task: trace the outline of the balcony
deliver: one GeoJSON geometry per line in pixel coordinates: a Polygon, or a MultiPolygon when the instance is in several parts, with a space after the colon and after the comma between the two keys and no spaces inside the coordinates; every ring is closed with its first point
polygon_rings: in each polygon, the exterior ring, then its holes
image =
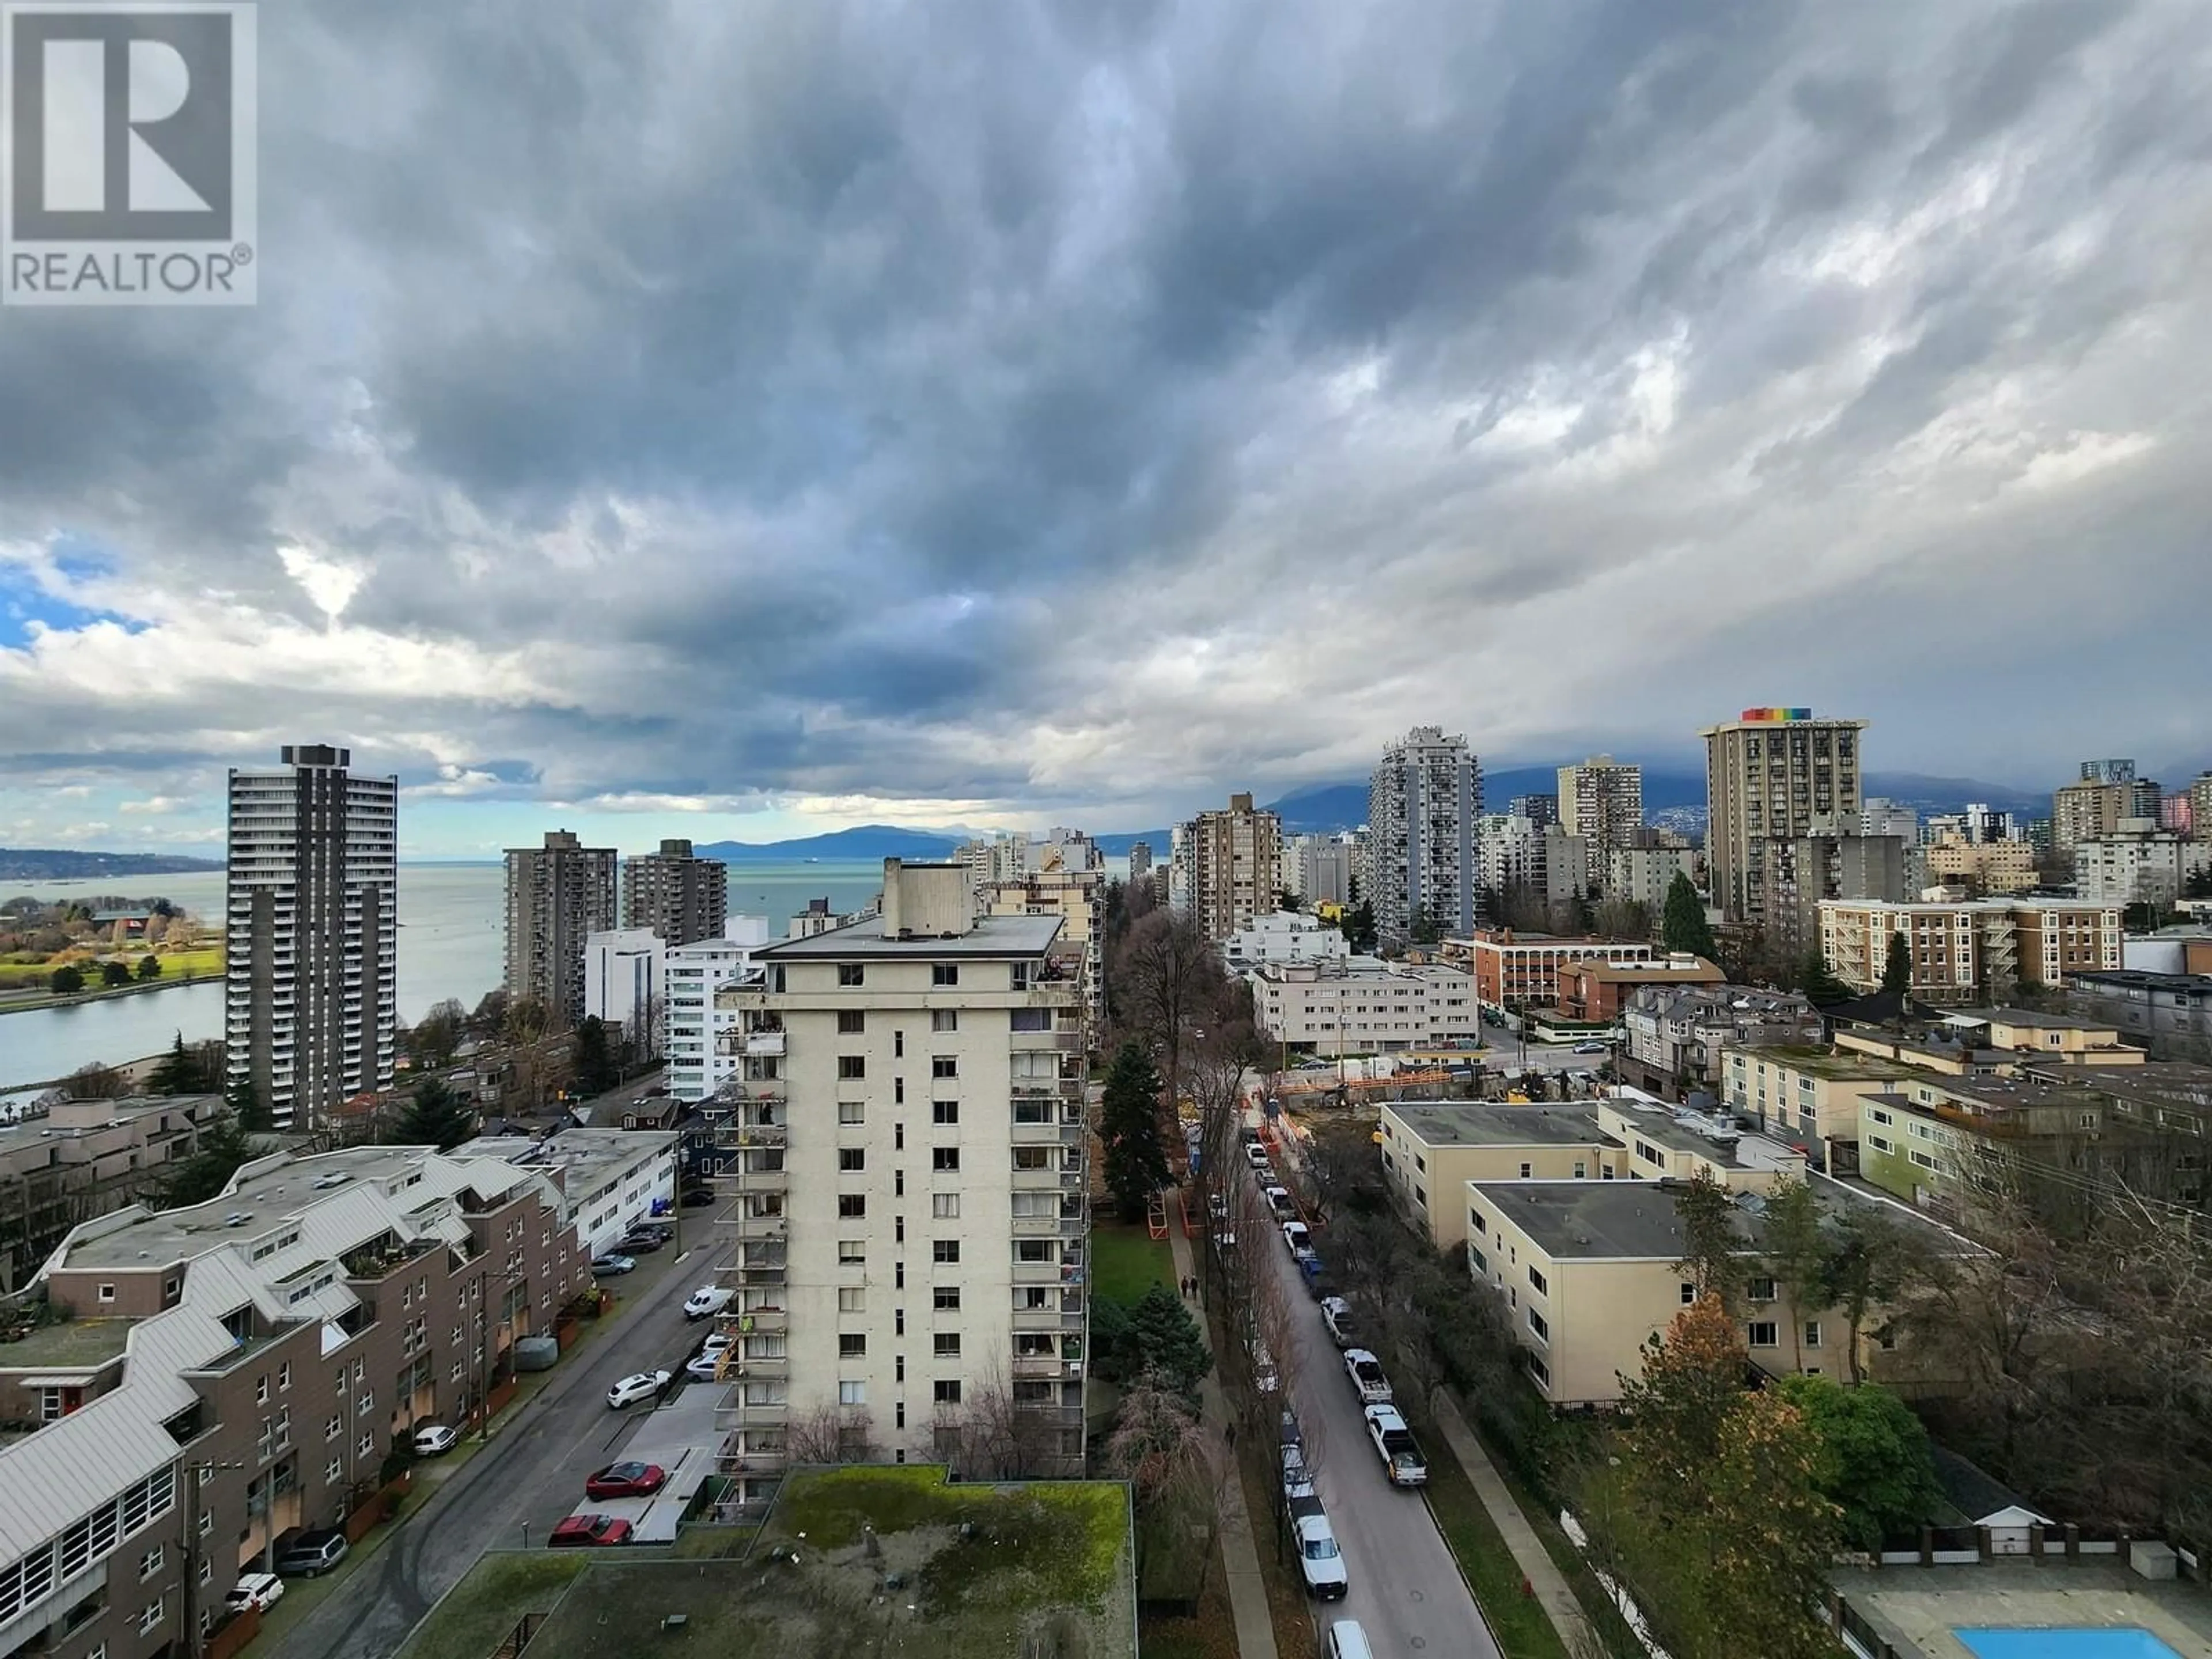
{"type": "Polygon", "coordinates": [[[787,1333],[789,1328],[789,1310],[781,1307],[753,1307],[727,1313],[720,1322],[722,1328],[771,1334],[787,1333]]]}
{"type": "Polygon", "coordinates": [[[780,1161],[771,1165],[755,1167],[750,1165],[726,1171],[726,1175],[737,1182],[739,1192],[750,1194],[780,1194],[787,1190],[788,1173],[786,1165],[780,1161]]]}
{"type": "Polygon", "coordinates": [[[1056,1237],[1060,1231],[1060,1218],[1055,1213],[1042,1215],[1014,1215],[1011,1221],[1012,1231],[1018,1237],[1056,1237]]]}
{"type": "Polygon", "coordinates": [[[787,1037],[785,1032],[780,1030],[751,1031],[744,1034],[742,1053],[750,1057],[783,1056],[787,1051],[787,1037]]]}
{"type": "Polygon", "coordinates": [[[1025,1169],[1018,1167],[1012,1171],[1012,1184],[1015,1190],[1058,1190],[1061,1188],[1064,1177],[1059,1168],[1025,1169]]]}
{"type": "Polygon", "coordinates": [[[789,1354],[757,1355],[742,1353],[732,1363],[726,1375],[726,1379],[732,1382],[746,1380],[780,1380],[788,1376],[790,1363],[789,1354]]]}
{"type": "Polygon", "coordinates": [[[717,1128],[714,1145],[726,1148],[754,1147],[781,1147],[787,1144],[787,1127],[781,1124],[743,1123],[732,1121],[724,1123],[717,1128]]]}
{"type": "MultiPolygon", "coordinates": [[[[1063,1264],[1058,1261],[1029,1262],[1017,1261],[1012,1266],[1012,1281],[1018,1285],[1059,1285],[1063,1283],[1063,1264]]],[[[1045,1231],[1056,1232],[1056,1218],[1037,1218],[1030,1220],[1044,1220],[1047,1224],[1045,1231]]],[[[1018,1219],[1016,1224],[1018,1229],[1021,1222],[1018,1219]]]]}
{"type": "Polygon", "coordinates": [[[787,1237],[787,1217],[782,1210],[735,1212],[720,1218],[718,1224],[731,1229],[738,1239],[750,1241],[781,1240],[787,1237]]]}
{"type": "Polygon", "coordinates": [[[1079,1376],[1080,1373],[1080,1360],[1065,1360],[1056,1354],[1016,1355],[1012,1362],[1012,1374],[1017,1379],[1057,1379],[1079,1376]]]}
{"type": "MultiPolygon", "coordinates": [[[[1013,1310],[1012,1316],[1012,1327],[1017,1332],[1036,1332],[1059,1331],[1067,1328],[1063,1325],[1064,1313],[1059,1306],[1050,1306],[1041,1308],[1019,1308],[1013,1310]]],[[[1078,1315],[1076,1328],[1079,1328],[1081,1316],[1078,1315]]]]}

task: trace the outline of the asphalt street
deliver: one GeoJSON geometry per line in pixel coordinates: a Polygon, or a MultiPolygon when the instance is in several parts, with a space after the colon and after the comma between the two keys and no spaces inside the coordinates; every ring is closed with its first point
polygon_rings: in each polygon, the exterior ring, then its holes
{"type": "Polygon", "coordinates": [[[585,1477],[612,1455],[642,1411],[612,1412],[605,1397],[612,1382],[631,1372],[665,1367],[678,1371],[702,1334],[679,1311],[684,1297],[708,1279],[721,1249],[700,1210],[700,1247],[690,1249],[626,1302],[604,1330],[560,1364],[550,1381],[473,1457],[275,1650],[285,1659],[387,1659],[441,1595],[465,1576],[487,1548],[542,1545],[550,1526],[580,1501],[585,1477]]]}
{"type": "MultiPolygon", "coordinates": [[[[1452,1656],[1452,1659],[1501,1659],[1452,1555],[1419,1492],[1389,1486],[1337,1351],[1279,1234],[1261,1245],[1263,1270],[1275,1273],[1293,1310],[1297,1357],[1289,1368],[1294,1407],[1310,1445],[1316,1448],[1316,1487],[1342,1552],[1350,1586],[1342,1602],[1316,1606],[1316,1622],[1323,1631],[1336,1619],[1358,1621],[1377,1654],[1452,1656]]],[[[1444,1447],[1422,1446],[1430,1459],[1449,1454],[1444,1447]]]]}

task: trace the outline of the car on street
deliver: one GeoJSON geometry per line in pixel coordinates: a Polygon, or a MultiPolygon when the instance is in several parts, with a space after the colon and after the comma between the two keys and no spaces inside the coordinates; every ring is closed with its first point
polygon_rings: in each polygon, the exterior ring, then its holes
{"type": "Polygon", "coordinates": [[[1340,1350],[1351,1348],[1356,1346],[1358,1337],[1358,1317],[1348,1301],[1340,1295],[1324,1298],[1321,1305],[1322,1320],[1332,1340],[1340,1350]]]}
{"type": "Polygon", "coordinates": [[[247,1610],[265,1611],[283,1595],[284,1587],[282,1578],[273,1573],[249,1572],[241,1575],[225,1598],[224,1607],[233,1614],[247,1610]]]}
{"type": "Polygon", "coordinates": [[[716,1194],[711,1187],[700,1185],[688,1187],[682,1191],[680,1201],[684,1207],[697,1207],[713,1205],[716,1200],[716,1194]]]}
{"type": "Polygon", "coordinates": [[[1304,1515],[1297,1519],[1295,1528],[1301,1575],[1307,1592],[1320,1600],[1341,1600],[1348,1591],[1348,1576],[1334,1532],[1325,1515],[1304,1515]]]}
{"type": "Polygon", "coordinates": [[[694,1381],[713,1382],[717,1380],[721,1363],[726,1350],[716,1350],[703,1352],[687,1361],[684,1369],[685,1374],[694,1381]]]}
{"type": "Polygon", "coordinates": [[[590,1267],[594,1276],[618,1276],[632,1273],[637,1265],[635,1260],[628,1255],[609,1253],[593,1256],[590,1267]]]}
{"type": "Polygon", "coordinates": [[[413,1434],[413,1448],[416,1456],[434,1456],[441,1455],[453,1447],[459,1439],[459,1432],[450,1425],[430,1424],[418,1426],[413,1434]]]}
{"type": "Polygon", "coordinates": [[[621,1379],[611,1388],[607,1398],[610,1407],[617,1410],[658,1395],[670,1382],[672,1374],[665,1369],[629,1375],[621,1379]]]}
{"type": "Polygon", "coordinates": [[[717,1355],[722,1351],[737,1346],[738,1340],[738,1333],[719,1329],[709,1333],[702,1340],[700,1351],[702,1354],[717,1355]]]}
{"type": "Polygon", "coordinates": [[[555,1525],[548,1540],[550,1547],[592,1547],[620,1545],[629,1540],[633,1529],[631,1522],[618,1517],[599,1514],[571,1515],[555,1525]]]}
{"type": "Polygon", "coordinates": [[[1279,1391],[1280,1380],[1275,1360],[1265,1344],[1255,1337],[1248,1341],[1248,1352],[1250,1361],[1255,1388],[1261,1394],[1272,1394],[1279,1391]]]}
{"type": "Polygon", "coordinates": [[[627,1234],[617,1242],[617,1249],[619,1253],[630,1255],[656,1253],[665,1246],[666,1240],[657,1233],[649,1231],[627,1234]]]}
{"type": "Polygon", "coordinates": [[[1295,1504],[1301,1499],[1316,1496],[1310,1472],[1304,1463],[1303,1445],[1291,1443],[1282,1447],[1282,1482],[1286,1502],[1295,1504]]]}
{"type": "Polygon", "coordinates": [[[1571,1052],[1577,1054],[1601,1054],[1608,1052],[1609,1045],[1602,1041],[1589,1040],[1574,1044],[1571,1052]]]}
{"type": "Polygon", "coordinates": [[[1268,1154],[1264,1147],[1255,1140],[1245,1144],[1243,1149],[1249,1164],[1255,1169],[1268,1163],[1268,1154]]]}
{"type": "Polygon", "coordinates": [[[1346,1350],[1343,1357],[1346,1372],[1364,1406],[1394,1403],[1394,1394],[1380,1362],[1371,1352],[1357,1347],[1346,1350]]]}
{"type": "Polygon", "coordinates": [[[594,1501],[650,1496],[659,1490],[667,1479],[665,1469],[659,1465],[635,1461],[624,1461],[605,1466],[586,1478],[585,1496],[594,1501]]]}
{"type": "Polygon", "coordinates": [[[1278,1184],[1265,1186],[1262,1194],[1279,1220],[1288,1220],[1296,1218],[1296,1206],[1286,1188],[1278,1184]]]}
{"type": "Polygon", "coordinates": [[[684,1302],[683,1310],[685,1319],[694,1322],[717,1315],[727,1308],[733,1299],[733,1291],[728,1287],[710,1285],[699,1287],[684,1302]]]}
{"type": "Polygon", "coordinates": [[[1405,1488],[1426,1485],[1428,1473],[1425,1461],[1401,1415],[1394,1406],[1369,1406],[1363,1413],[1369,1435],[1382,1461],[1387,1478],[1392,1486],[1405,1488]]]}
{"type": "Polygon", "coordinates": [[[310,1529],[301,1532],[278,1552],[275,1561],[276,1571],[286,1577],[317,1577],[335,1568],[347,1555],[349,1547],[343,1533],[331,1529],[310,1529]]]}
{"type": "Polygon", "coordinates": [[[1375,1659],[1374,1650],[1362,1627],[1357,1621],[1346,1620],[1332,1623],[1328,1638],[1327,1659],[1375,1659]]]}
{"type": "Polygon", "coordinates": [[[1310,1229],[1303,1222],[1292,1220],[1283,1223],[1281,1229],[1286,1246],[1296,1261],[1315,1257],[1310,1229]]]}

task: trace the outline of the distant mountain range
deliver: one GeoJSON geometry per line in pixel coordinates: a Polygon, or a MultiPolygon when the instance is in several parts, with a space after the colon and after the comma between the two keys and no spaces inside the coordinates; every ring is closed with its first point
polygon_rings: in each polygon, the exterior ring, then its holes
{"type": "Polygon", "coordinates": [[[752,843],[727,841],[696,845],[694,855],[732,863],[787,862],[797,860],[849,860],[896,857],[924,861],[947,857],[960,842],[935,832],[872,823],[817,836],[766,843],[752,843]]]}
{"type": "Polygon", "coordinates": [[[222,861],[181,855],[151,854],[124,854],[63,849],[0,849],[0,879],[16,881],[68,880],[176,873],[216,872],[225,867],[222,861]]]}

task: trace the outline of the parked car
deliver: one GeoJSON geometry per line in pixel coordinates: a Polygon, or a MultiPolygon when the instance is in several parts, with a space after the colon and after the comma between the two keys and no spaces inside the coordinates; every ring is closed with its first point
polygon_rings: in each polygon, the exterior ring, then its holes
{"type": "Polygon", "coordinates": [[[1325,1267],[1317,1252],[1310,1247],[1306,1251],[1295,1256],[1301,1277],[1307,1287],[1309,1294],[1317,1301],[1324,1295],[1334,1292],[1320,1291],[1316,1288],[1325,1276],[1325,1267]]]}
{"type": "Polygon", "coordinates": [[[1572,1052],[1578,1054],[1601,1054],[1608,1052],[1609,1045],[1602,1041],[1589,1040],[1573,1045],[1572,1052]]]}
{"type": "Polygon", "coordinates": [[[1316,1496],[1311,1474],[1305,1465],[1302,1443],[1288,1443],[1282,1447],[1282,1481],[1286,1502],[1295,1504],[1301,1499],[1316,1496]]]}
{"type": "Polygon", "coordinates": [[[1279,1184],[1265,1186],[1263,1194],[1279,1220],[1292,1219],[1297,1214],[1295,1204],[1287,1190],[1279,1184]]]}
{"type": "Polygon", "coordinates": [[[628,1460],[609,1465],[587,1476],[585,1495],[594,1501],[650,1496],[659,1490],[667,1479],[665,1469],[659,1465],[628,1460]]]}
{"type": "Polygon", "coordinates": [[[1364,1405],[1392,1404],[1394,1398],[1392,1389],[1377,1358],[1371,1352],[1355,1347],[1344,1352],[1345,1370],[1364,1405]]]}
{"type": "Polygon", "coordinates": [[[224,1607],[233,1614],[246,1610],[265,1611],[282,1597],[285,1588],[280,1577],[262,1571],[241,1574],[225,1598],[224,1607]]]}
{"type": "Polygon", "coordinates": [[[1263,1343],[1254,1340],[1249,1349],[1255,1388],[1262,1394],[1273,1394],[1279,1389],[1279,1375],[1272,1355],[1263,1343]]]}
{"type": "Polygon", "coordinates": [[[1278,1175],[1272,1163],[1263,1160],[1253,1165],[1253,1172],[1263,1188],[1278,1182],[1278,1175]]]}
{"type": "Polygon", "coordinates": [[[1265,1148],[1255,1139],[1245,1143],[1243,1149],[1249,1163],[1255,1169],[1268,1163],[1268,1155],[1265,1148]]]}
{"type": "Polygon", "coordinates": [[[665,1369],[629,1375],[621,1379],[611,1388],[607,1397],[609,1406],[615,1409],[623,1409],[632,1404],[654,1397],[663,1390],[672,1379],[672,1374],[665,1369]]]}
{"type": "Polygon", "coordinates": [[[1340,1295],[1325,1298],[1321,1306],[1322,1317],[1332,1340],[1340,1349],[1348,1349],[1355,1346],[1358,1339],[1358,1317],[1348,1301],[1340,1295]]]}
{"type": "Polygon", "coordinates": [[[709,1285],[700,1287],[690,1295],[683,1305],[684,1318],[694,1322],[717,1315],[727,1308],[733,1298],[733,1291],[727,1287],[709,1285]]]}
{"type": "Polygon", "coordinates": [[[1337,1620],[1331,1626],[1328,1638],[1327,1659],[1375,1659],[1374,1650],[1361,1626],[1356,1620],[1337,1620]]]}
{"type": "Polygon", "coordinates": [[[684,1367],[686,1376],[696,1381],[712,1382],[718,1380],[720,1365],[726,1350],[715,1350],[703,1352],[690,1358],[684,1367]]]}
{"type": "Polygon", "coordinates": [[[593,1275],[601,1277],[623,1275],[634,1272],[637,1264],[630,1255],[610,1253],[594,1256],[590,1263],[593,1275]]]}
{"type": "Polygon", "coordinates": [[[627,1231],[632,1236],[651,1236],[665,1243],[671,1241],[675,1236],[675,1226],[672,1222],[655,1220],[635,1222],[627,1231]]]}
{"type": "Polygon", "coordinates": [[[717,1356],[724,1350],[735,1346],[738,1341],[738,1333],[719,1329],[708,1334],[702,1341],[700,1351],[702,1355],[717,1356]]]}
{"type": "Polygon", "coordinates": [[[1325,1515],[1300,1516],[1295,1525],[1301,1575],[1308,1593],[1321,1600],[1341,1600],[1348,1591],[1348,1576],[1331,1526],[1325,1515]]]}
{"type": "Polygon", "coordinates": [[[1312,1246],[1310,1231],[1303,1222],[1292,1220],[1283,1223],[1281,1229],[1285,1243],[1294,1258],[1302,1261],[1310,1257],[1317,1260],[1312,1246]]]}
{"type": "Polygon", "coordinates": [[[413,1438],[413,1448],[417,1456],[433,1456],[441,1455],[450,1449],[458,1443],[459,1437],[458,1431],[449,1425],[432,1424],[420,1425],[416,1429],[413,1438]]]}
{"type": "Polygon", "coordinates": [[[633,1255],[655,1253],[664,1248],[667,1240],[655,1231],[641,1231],[626,1234],[617,1243],[617,1249],[618,1253],[633,1255]]]}
{"type": "Polygon", "coordinates": [[[331,1570],[346,1558],[349,1547],[343,1533],[330,1529],[311,1529],[301,1532],[277,1553],[275,1564],[277,1572],[286,1577],[316,1577],[331,1570]]]}
{"type": "Polygon", "coordinates": [[[591,1547],[619,1545],[628,1541],[633,1530],[631,1522],[622,1518],[599,1514],[571,1515],[556,1524],[548,1540],[550,1547],[591,1547]]]}
{"type": "Polygon", "coordinates": [[[1394,1486],[1410,1487],[1425,1485],[1428,1477],[1425,1461],[1400,1413],[1392,1406],[1370,1406],[1363,1413],[1369,1434],[1383,1462],[1388,1480],[1394,1486]]]}
{"type": "Polygon", "coordinates": [[[686,1187],[679,1196],[683,1207],[696,1207],[712,1205],[717,1201],[715,1191],[710,1187],[703,1185],[686,1187]]]}

